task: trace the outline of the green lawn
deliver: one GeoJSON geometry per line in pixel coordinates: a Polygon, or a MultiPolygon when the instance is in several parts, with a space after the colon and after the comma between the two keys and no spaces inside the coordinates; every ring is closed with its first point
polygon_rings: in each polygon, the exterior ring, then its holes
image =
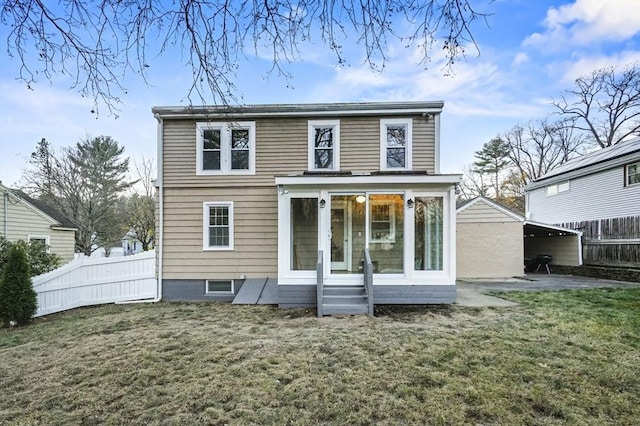
{"type": "Polygon", "coordinates": [[[264,306],[243,307],[226,304],[168,303],[107,306],[77,310],[40,319],[28,327],[0,330],[0,424],[453,424],[603,424],[628,425],[640,423],[640,289],[623,290],[589,290],[531,293],[514,292],[503,295],[522,304],[514,308],[482,309],[442,306],[418,307],[379,307],[376,318],[363,317],[315,318],[315,310],[281,310],[264,306]]]}

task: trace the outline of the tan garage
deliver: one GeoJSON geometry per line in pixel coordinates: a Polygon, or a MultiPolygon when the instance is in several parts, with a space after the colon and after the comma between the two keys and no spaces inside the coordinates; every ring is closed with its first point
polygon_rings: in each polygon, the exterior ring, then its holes
{"type": "Polygon", "coordinates": [[[524,241],[523,228],[524,218],[488,198],[478,197],[458,206],[456,223],[457,229],[456,243],[457,267],[457,278],[503,278],[524,275],[524,241]]]}

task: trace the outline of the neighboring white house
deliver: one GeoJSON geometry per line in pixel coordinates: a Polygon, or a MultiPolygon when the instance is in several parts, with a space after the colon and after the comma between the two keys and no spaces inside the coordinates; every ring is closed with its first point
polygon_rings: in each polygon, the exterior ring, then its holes
{"type": "Polygon", "coordinates": [[[619,264],[640,265],[640,136],[582,156],[566,163],[528,185],[525,189],[526,215],[527,220],[562,226],[567,228],[581,230],[584,234],[584,263],[599,264],[619,264]]]}
{"type": "Polygon", "coordinates": [[[143,246],[142,242],[138,240],[136,233],[133,229],[130,229],[123,237],[121,240],[122,246],[123,255],[126,256],[136,254],[143,252],[143,246]]]}

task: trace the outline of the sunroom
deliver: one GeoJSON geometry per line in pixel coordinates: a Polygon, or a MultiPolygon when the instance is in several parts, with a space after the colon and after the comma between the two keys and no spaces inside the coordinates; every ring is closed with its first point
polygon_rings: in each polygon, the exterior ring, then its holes
{"type": "Polygon", "coordinates": [[[460,175],[430,175],[419,173],[354,175],[347,174],[309,174],[275,178],[278,191],[278,282],[280,289],[280,306],[316,304],[315,288],[320,277],[322,286],[363,286],[367,264],[372,266],[373,303],[449,303],[455,301],[455,184],[459,182],[460,175]]]}

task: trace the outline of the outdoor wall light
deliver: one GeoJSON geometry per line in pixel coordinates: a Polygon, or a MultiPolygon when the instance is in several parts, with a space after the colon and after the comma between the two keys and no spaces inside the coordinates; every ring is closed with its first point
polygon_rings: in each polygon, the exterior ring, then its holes
{"type": "Polygon", "coordinates": [[[283,189],[285,188],[281,185],[278,186],[278,191],[280,195],[283,195],[288,193],[289,191],[285,189],[283,189]]]}
{"type": "Polygon", "coordinates": [[[407,205],[409,208],[413,208],[415,203],[413,199],[409,198],[407,201],[407,205]]]}
{"type": "Polygon", "coordinates": [[[326,204],[326,201],[323,199],[322,198],[319,202],[319,206],[320,208],[324,208],[326,204]]]}
{"type": "Polygon", "coordinates": [[[366,201],[366,197],[363,195],[357,195],[355,199],[356,202],[360,204],[364,203],[366,201]]]}

